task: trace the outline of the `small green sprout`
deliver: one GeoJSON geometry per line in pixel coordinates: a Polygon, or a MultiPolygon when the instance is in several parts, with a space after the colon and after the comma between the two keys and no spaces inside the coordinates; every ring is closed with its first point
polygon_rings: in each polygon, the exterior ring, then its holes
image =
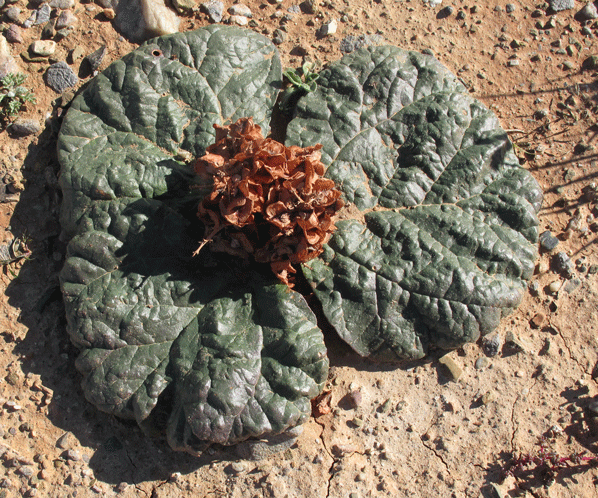
{"type": "Polygon", "coordinates": [[[320,75],[312,71],[315,64],[312,62],[307,62],[302,65],[301,71],[303,78],[299,75],[295,69],[291,68],[286,69],[283,74],[291,84],[282,94],[279,106],[280,110],[285,114],[290,115],[295,107],[300,97],[316,90],[317,86],[316,81],[320,75]]]}
{"type": "Polygon", "coordinates": [[[21,85],[24,83],[26,76],[20,73],[10,73],[0,80],[0,120],[4,125],[12,120],[26,104],[29,103],[35,104],[36,100],[33,94],[27,89],[21,85]]]}

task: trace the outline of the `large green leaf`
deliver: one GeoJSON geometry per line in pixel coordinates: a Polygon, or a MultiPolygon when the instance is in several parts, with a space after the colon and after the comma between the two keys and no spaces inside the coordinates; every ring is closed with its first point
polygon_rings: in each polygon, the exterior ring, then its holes
{"type": "Polygon", "coordinates": [[[318,90],[302,98],[287,131],[287,145],[323,144],[323,160],[328,167],[326,175],[337,183],[348,205],[337,230],[321,258],[304,265],[304,273],[321,302],[326,317],[341,335],[359,354],[379,359],[414,358],[424,356],[427,346],[456,347],[494,329],[503,314],[519,304],[536,257],[537,215],[542,195],[533,177],[519,166],[507,136],[492,113],[466,94],[462,84],[433,58],[387,46],[358,50],[320,73],[318,90]]]}
{"type": "Polygon", "coordinates": [[[200,237],[194,222],[199,193],[190,189],[193,179],[191,167],[175,158],[184,150],[198,157],[214,139],[213,123],[225,124],[249,115],[268,132],[271,112],[281,84],[281,68],[277,51],[265,37],[237,28],[214,26],[201,30],[159,38],[146,43],[99,74],[75,100],[64,121],[59,138],[59,157],[62,165],[61,180],[64,196],[61,218],[66,234],[71,238],[61,279],[71,340],[83,350],[76,365],[84,375],[83,385],[87,399],[106,412],[136,420],[147,431],[165,431],[173,448],[197,452],[212,443],[231,444],[254,436],[266,437],[302,423],[310,415],[310,402],[322,389],[329,368],[322,336],[315,318],[302,296],[262,276],[260,272],[225,258],[217,259],[206,251],[196,259],[191,257],[200,237]]]}

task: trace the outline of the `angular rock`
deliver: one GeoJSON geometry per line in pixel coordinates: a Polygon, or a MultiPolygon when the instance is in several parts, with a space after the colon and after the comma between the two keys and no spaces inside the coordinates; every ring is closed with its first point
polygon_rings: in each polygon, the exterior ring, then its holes
{"type": "Polygon", "coordinates": [[[439,363],[444,366],[451,380],[456,381],[459,379],[463,372],[462,368],[455,362],[449,354],[439,357],[439,363]]]}
{"type": "Polygon", "coordinates": [[[71,9],[75,6],[75,1],[73,0],[51,0],[49,4],[51,8],[56,8],[62,10],[71,9]]]}
{"type": "Polygon", "coordinates": [[[552,262],[556,271],[561,272],[569,272],[573,267],[573,263],[568,255],[565,252],[561,251],[555,255],[552,262]]]}
{"type": "Polygon", "coordinates": [[[307,0],[300,4],[300,8],[305,12],[308,14],[317,14],[319,11],[319,1],[317,0],[307,0]]]}
{"type": "Polygon", "coordinates": [[[598,18],[598,9],[593,2],[588,2],[576,15],[577,20],[583,21],[592,20],[598,18]]]}
{"type": "Polygon", "coordinates": [[[34,55],[45,57],[52,55],[56,49],[56,42],[51,40],[38,40],[31,43],[29,48],[30,52],[34,55]]]}
{"type": "Polygon", "coordinates": [[[116,15],[115,10],[111,8],[107,8],[103,10],[103,14],[108,20],[112,20],[115,19],[116,15]]]}
{"type": "Polygon", "coordinates": [[[540,246],[541,246],[543,250],[548,251],[552,251],[559,243],[559,239],[552,235],[551,231],[545,230],[539,237],[540,246]]]}
{"type": "Polygon", "coordinates": [[[11,43],[23,43],[23,39],[22,35],[21,28],[15,24],[11,24],[5,32],[5,36],[7,40],[11,43]]]}
{"type": "Polygon", "coordinates": [[[542,327],[546,321],[547,318],[545,314],[541,312],[538,312],[530,321],[530,325],[534,328],[538,329],[542,327]]]}
{"type": "Polygon", "coordinates": [[[78,78],[69,66],[65,62],[61,61],[51,65],[47,70],[45,76],[46,84],[56,92],[61,93],[67,89],[75,86],[78,82],[78,78]]]}
{"type": "Polygon", "coordinates": [[[567,10],[571,9],[575,7],[575,1],[573,0],[549,0],[549,2],[550,8],[556,12],[567,10]]]}
{"type": "Polygon", "coordinates": [[[272,40],[274,44],[279,45],[283,43],[286,39],[287,35],[284,31],[280,29],[276,29],[273,34],[273,36],[272,40]]]}
{"type": "Polygon", "coordinates": [[[70,26],[74,24],[78,21],[78,18],[74,15],[72,11],[67,9],[67,10],[62,11],[58,18],[57,18],[55,26],[57,30],[59,30],[70,26]]]}
{"type": "Polygon", "coordinates": [[[19,118],[11,124],[8,128],[10,135],[14,137],[23,137],[33,135],[39,133],[40,129],[40,125],[37,121],[32,119],[27,119],[19,118]]]}
{"type": "Polygon", "coordinates": [[[116,17],[114,21],[115,25],[119,31],[133,42],[141,42],[153,37],[162,35],[175,33],[179,30],[180,20],[174,11],[166,4],[166,0],[131,0],[129,1],[120,1],[116,7],[116,17]]]}
{"type": "Polygon", "coordinates": [[[44,39],[50,39],[54,37],[56,33],[56,19],[52,19],[46,23],[42,31],[42,35],[41,38],[44,39]]]}
{"type": "Polygon", "coordinates": [[[14,58],[11,54],[7,40],[2,36],[0,36],[0,79],[5,77],[8,73],[17,73],[21,71],[14,58]]]}
{"type": "Polygon", "coordinates": [[[331,35],[335,33],[336,33],[338,25],[337,21],[334,19],[327,23],[323,24],[319,30],[318,31],[318,36],[323,37],[331,35]]]}
{"type": "Polygon", "coordinates": [[[92,53],[85,57],[85,59],[88,63],[90,67],[92,72],[95,72],[100,66],[102,61],[105,56],[107,49],[106,45],[105,45],[96,50],[92,53]]]}
{"type": "Polygon", "coordinates": [[[224,3],[220,1],[216,0],[212,0],[201,4],[201,10],[207,14],[212,22],[217,23],[221,22],[223,16],[224,10],[224,3]]]}
{"type": "Polygon", "coordinates": [[[72,64],[84,56],[85,51],[84,48],[80,45],[76,45],[75,48],[70,51],[69,56],[70,63],[72,64]]]}
{"type": "Polygon", "coordinates": [[[251,18],[252,17],[252,13],[250,8],[244,4],[235,4],[228,9],[229,14],[233,15],[242,16],[247,18],[251,18]]]}
{"type": "Polygon", "coordinates": [[[24,27],[28,28],[34,25],[39,25],[47,23],[50,19],[51,11],[50,5],[46,3],[42,3],[40,7],[35,11],[31,15],[23,24],[24,27]]]}

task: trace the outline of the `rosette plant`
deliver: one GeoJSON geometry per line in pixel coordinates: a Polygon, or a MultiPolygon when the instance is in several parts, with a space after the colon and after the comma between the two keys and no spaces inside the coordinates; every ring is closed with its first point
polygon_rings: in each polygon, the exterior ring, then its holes
{"type": "MultiPolygon", "coordinates": [[[[214,186],[198,179],[192,158],[201,158],[215,141],[214,125],[227,126],[250,116],[267,136],[283,78],[277,49],[264,36],[238,28],[217,25],[148,41],[104,70],[75,98],[63,122],[58,142],[63,200],[60,223],[70,241],[61,280],[70,337],[81,352],[76,363],[87,399],[101,410],[136,421],[149,433],[165,433],[171,447],[197,454],[213,443],[228,445],[250,438],[266,438],[303,423],[310,415],[310,400],[320,393],[327,377],[328,363],[322,332],[303,295],[279,282],[268,264],[211,250],[209,243],[193,257],[208,228],[198,220],[198,208],[214,186]]],[[[518,305],[534,266],[541,191],[532,176],[520,167],[506,134],[491,111],[469,96],[461,83],[433,58],[389,46],[361,49],[320,72],[317,89],[301,97],[286,131],[285,145],[316,149],[325,168],[323,178],[341,192],[333,235],[324,238],[315,258],[293,266],[310,285],[330,325],[361,356],[384,361],[423,357],[430,347],[453,348],[494,330],[501,317],[518,305]]]]}

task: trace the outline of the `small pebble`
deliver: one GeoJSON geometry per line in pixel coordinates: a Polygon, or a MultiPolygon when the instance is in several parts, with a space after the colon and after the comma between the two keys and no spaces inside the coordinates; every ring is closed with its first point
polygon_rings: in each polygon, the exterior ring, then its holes
{"type": "Polygon", "coordinates": [[[98,70],[104,58],[107,51],[106,45],[104,45],[99,48],[90,54],[85,57],[85,59],[88,63],[90,67],[92,72],[94,72],[98,70]]]}
{"type": "Polygon", "coordinates": [[[75,461],[79,461],[81,460],[81,456],[79,452],[75,450],[71,449],[66,450],[66,451],[64,455],[67,460],[75,461]]]}
{"type": "Polygon", "coordinates": [[[575,278],[567,282],[564,287],[564,291],[568,293],[572,292],[581,285],[581,281],[579,279],[575,278]]]}
{"type": "Polygon", "coordinates": [[[334,19],[327,23],[323,24],[318,31],[318,36],[323,37],[332,35],[336,33],[338,25],[337,21],[334,19]]]}
{"type": "Polygon", "coordinates": [[[17,470],[16,472],[21,475],[26,477],[30,477],[33,476],[34,472],[32,468],[29,466],[20,466],[17,470]]]}
{"type": "Polygon", "coordinates": [[[449,17],[454,12],[454,8],[451,6],[447,6],[440,10],[437,15],[437,18],[441,19],[449,17]]]}
{"type": "Polygon", "coordinates": [[[51,0],[49,4],[51,6],[50,7],[59,9],[64,10],[73,8],[75,4],[75,0],[51,0]]]}
{"type": "Polygon", "coordinates": [[[475,368],[478,370],[480,370],[487,367],[489,365],[490,361],[487,357],[484,356],[477,359],[475,363],[475,368]]]}
{"type": "Polygon", "coordinates": [[[447,354],[439,358],[439,363],[444,366],[446,370],[449,374],[450,380],[456,381],[459,379],[463,372],[460,366],[447,354]]]}
{"type": "Polygon", "coordinates": [[[207,14],[211,21],[215,23],[219,23],[222,19],[224,11],[224,3],[220,1],[216,0],[212,0],[201,4],[201,10],[207,14]]]}
{"type": "MultiPolygon", "coordinates": [[[[22,409],[22,406],[17,403],[13,401],[8,401],[3,405],[10,411],[18,411],[22,409]]],[[[10,428],[13,429],[15,428],[10,428]]]]}
{"type": "Polygon", "coordinates": [[[103,10],[103,14],[108,20],[112,20],[115,19],[116,15],[115,10],[111,8],[107,8],[103,10]]]}
{"type": "Polygon", "coordinates": [[[6,10],[5,15],[8,20],[14,23],[15,23],[19,22],[19,18],[21,13],[21,9],[15,6],[11,6],[6,10]]]}
{"type": "Polygon", "coordinates": [[[510,3],[505,6],[505,9],[507,13],[511,13],[515,11],[516,10],[516,6],[514,4],[510,3]]]}
{"type": "Polygon", "coordinates": [[[272,40],[274,44],[279,45],[286,41],[287,34],[283,31],[280,29],[276,29],[273,34],[273,36],[272,40]]]}
{"type": "Polygon", "coordinates": [[[559,243],[559,239],[553,236],[549,230],[545,231],[539,236],[539,240],[541,248],[546,251],[552,251],[559,243]]]}
{"type": "Polygon", "coordinates": [[[549,284],[548,289],[548,291],[552,294],[557,294],[561,287],[561,282],[558,280],[556,280],[549,284]]]}
{"type": "Polygon", "coordinates": [[[496,356],[500,350],[502,343],[500,334],[497,333],[489,337],[484,337],[482,345],[484,352],[487,356],[492,357],[496,356]]]}
{"type": "Polygon", "coordinates": [[[347,400],[349,404],[352,408],[356,408],[361,404],[362,400],[362,395],[360,390],[358,389],[353,389],[347,396],[347,400]]]}
{"type": "Polygon", "coordinates": [[[228,10],[229,14],[231,14],[231,16],[242,16],[247,18],[251,18],[252,17],[252,13],[250,8],[244,4],[238,3],[240,4],[235,4],[231,6],[228,10]]]}
{"type": "Polygon", "coordinates": [[[538,329],[542,327],[546,321],[547,318],[545,314],[541,312],[539,312],[531,319],[530,323],[532,327],[538,329]]]}
{"type": "Polygon", "coordinates": [[[246,26],[248,23],[248,18],[244,16],[234,15],[233,14],[230,18],[230,22],[240,26],[246,26]]]}
{"type": "Polygon", "coordinates": [[[552,260],[552,264],[554,268],[557,272],[564,272],[566,273],[572,270],[573,266],[573,263],[569,257],[565,252],[561,251],[554,256],[552,260]]]}
{"type": "Polygon", "coordinates": [[[42,33],[41,38],[44,39],[50,39],[54,37],[56,33],[56,28],[55,30],[56,23],[56,19],[51,19],[51,20],[47,22],[42,30],[42,33]]]}
{"type": "Polygon", "coordinates": [[[234,462],[231,464],[231,468],[235,474],[239,474],[246,471],[247,470],[247,466],[245,462],[234,462]]]}
{"type": "Polygon", "coordinates": [[[67,449],[71,446],[75,445],[76,441],[75,437],[70,432],[66,432],[61,437],[60,436],[56,442],[56,446],[61,449],[67,449]]]}
{"type": "Polygon", "coordinates": [[[4,34],[7,40],[12,43],[23,43],[23,40],[21,28],[15,24],[11,24],[5,32],[4,34]]]}
{"type": "Polygon", "coordinates": [[[486,405],[492,402],[496,399],[496,395],[493,391],[489,391],[487,392],[481,396],[480,400],[483,405],[486,405]]]}
{"type": "Polygon", "coordinates": [[[59,16],[56,21],[55,28],[58,30],[68,27],[76,23],[78,19],[71,10],[63,10],[59,16]]]}

